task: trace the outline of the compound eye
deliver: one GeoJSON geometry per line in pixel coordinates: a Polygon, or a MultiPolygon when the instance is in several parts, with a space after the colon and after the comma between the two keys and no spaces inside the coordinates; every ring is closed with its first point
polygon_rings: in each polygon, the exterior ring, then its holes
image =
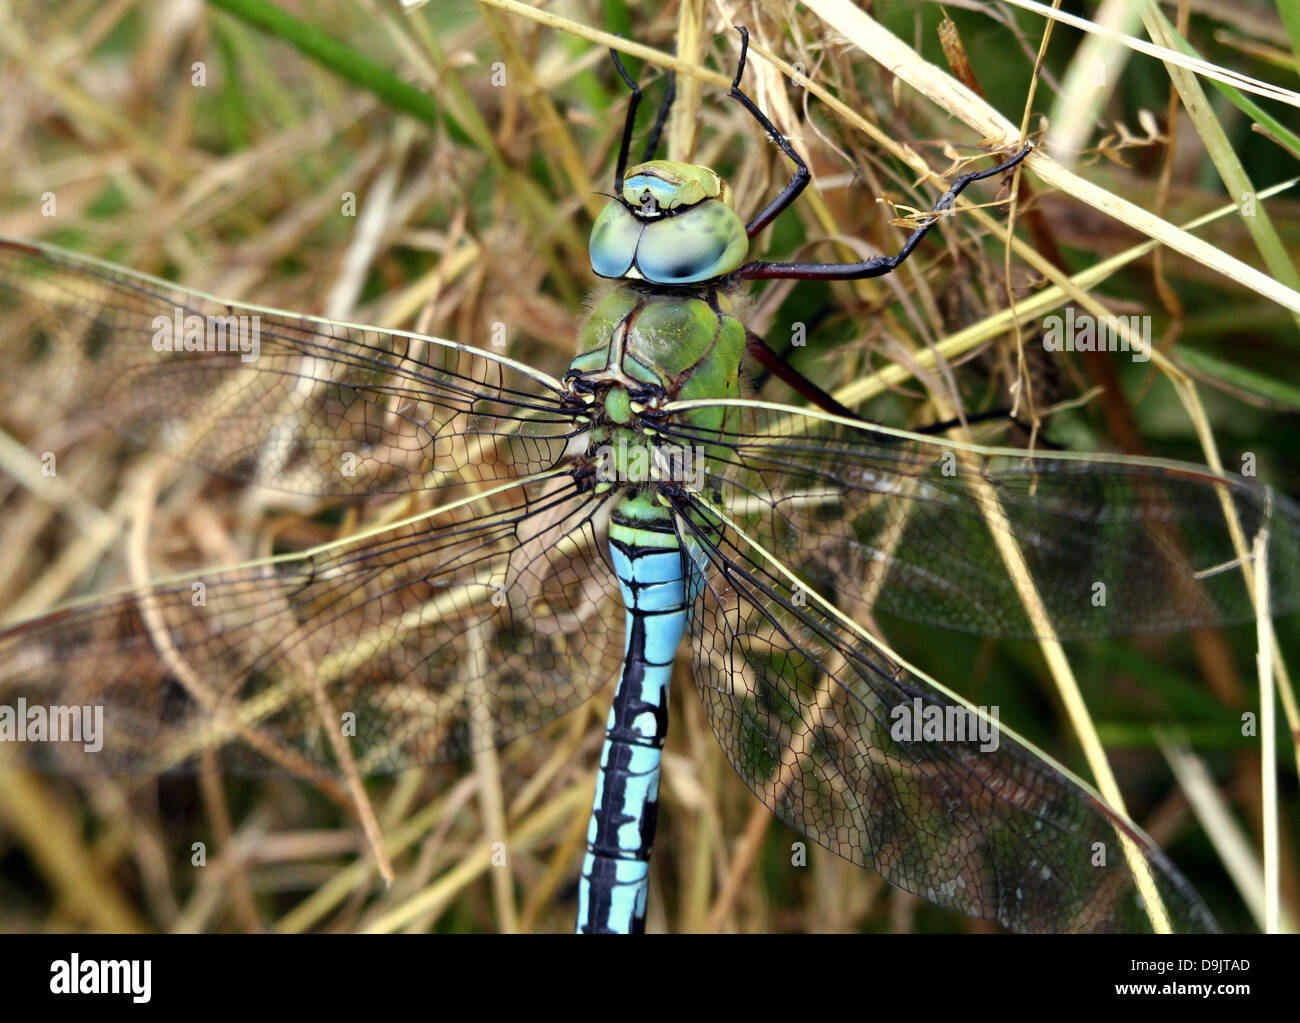
{"type": "Polygon", "coordinates": [[[619,202],[611,202],[602,211],[593,225],[589,243],[590,260],[595,273],[602,277],[616,279],[624,277],[631,268],[637,251],[637,246],[645,224],[635,217],[619,202]]]}
{"type": "Polygon", "coordinates": [[[647,223],[635,255],[637,269],[648,282],[669,285],[698,283],[729,274],[740,266],[748,250],[748,240],[743,226],[733,209],[716,200],[707,200],[677,215],[647,223]]]}

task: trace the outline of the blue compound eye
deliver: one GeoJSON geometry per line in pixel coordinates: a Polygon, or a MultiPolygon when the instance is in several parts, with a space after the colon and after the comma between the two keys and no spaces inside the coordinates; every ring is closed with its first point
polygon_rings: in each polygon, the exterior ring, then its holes
{"type": "Polygon", "coordinates": [[[626,276],[633,263],[645,224],[634,216],[618,201],[608,203],[593,225],[589,243],[590,260],[595,273],[601,277],[618,279],[626,276]]]}
{"type": "Polygon", "coordinates": [[[648,282],[668,285],[697,283],[724,276],[740,266],[748,252],[748,240],[744,226],[733,209],[718,200],[707,200],[679,214],[647,223],[635,253],[636,267],[648,282]]]}

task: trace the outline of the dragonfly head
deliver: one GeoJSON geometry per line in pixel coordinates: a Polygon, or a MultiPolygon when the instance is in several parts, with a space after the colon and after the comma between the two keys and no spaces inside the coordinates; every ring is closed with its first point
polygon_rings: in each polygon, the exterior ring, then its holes
{"type": "Polygon", "coordinates": [[[611,200],[593,225],[589,249],[594,272],[605,278],[642,280],[662,286],[695,286],[730,274],[742,264],[748,252],[748,238],[744,224],[734,210],[731,187],[709,167],[659,160],[632,166],[624,176],[621,195],[611,200]]]}

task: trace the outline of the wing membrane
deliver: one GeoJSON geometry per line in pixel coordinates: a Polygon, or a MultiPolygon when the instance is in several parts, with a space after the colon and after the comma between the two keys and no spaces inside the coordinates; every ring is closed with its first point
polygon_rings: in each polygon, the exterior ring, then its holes
{"type": "Polygon", "coordinates": [[[1247,550],[1260,529],[1267,528],[1273,613],[1293,611],[1300,596],[1300,511],[1289,498],[1252,481],[1180,463],[966,448],[912,435],[894,436],[859,423],[741,403],[730,409],[737,426],[722,434],[666,429],[679,442],[710,444],[709,486],[746,530],[823,595],[859,619],[876,609],[917,621],[981,634],[1075,640],[1250,621],[1256,616],[1233,536],[1237,528],[1247,550]],[[1012,538],[1050,625],[1032,617],[998,541],[1012,538]]]}
{"type": "Polygon", "coordinates": [[[1096,794],[1036,750],[1003,729],[994,744],[979,736],[937,738],[920,731],[899,731],[900,723],[924,719],[952,720],[959,699],[885,655],[846,619],[828,613],[819,600],[800,597],[799,584],[745,535],[710,509],[699,506],[678,518],[678,529],[695,565],[689,625],[697,680],[711,728],[746,784],[779,818],[820,845],[929,901],[1024,932],[1153,930],[1142,893],[1158,892],[1159,918],[1176,932],[1215,930],[1214,922],[1199,899],[1151,840],[1107,808],[1096,794]]]}
{"type": "Polygon", "coordinates": [[[182,287],[58,249],[0,238],[0,349],[25,362],[48,360],[66,402],[146,445],[230,478],[293,493],[347,497],[456,487],[529,475],[555,465],[575,431],[573,418],[562,410],[560,385],[548,376],[496,354],[424,336],[328,321],[286,312],[224,302],[182,287]]]}
{"type": "Polygon", "coordinates": [[[615,675],[621,660],[622,611],[603,545],[605,522],[601,502],[558,473],[445,506],[370,536],[235,569],[201,574],[53,614],[0,632],[0,705],[36,707],[103,707],[104,738],[99,751],[74,743],[0,743],[0,751],[33,754],[60,770],[152,773],[182,767],[199,751],[232,742],[226,761],[236,771],[337,771],[331,727],[345,737],[362,773],[389,771],[411,764],[456,757],[513,739],[578,705],[615,675]]]}

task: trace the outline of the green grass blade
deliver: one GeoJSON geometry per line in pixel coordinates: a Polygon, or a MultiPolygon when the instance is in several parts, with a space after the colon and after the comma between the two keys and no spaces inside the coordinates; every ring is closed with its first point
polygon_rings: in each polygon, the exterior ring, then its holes
{"type": "Polygon", "coordinates": [[[447,116],[433,98],[381,66],[358,53],[340,41],[265,0],[208,0],[209,4],[287,43],[312,60],[348,81],[369,91],[391,108],[435,127],[445,125],[457,141],[466,143],[470,139],[463,127],[447,116]]]}
{"type": "MultiPolygon", "coordinates": [[[[1288,128],[1238,89],[1215,79],[1211,79],[1212,84],[1232,103],[1248,117],[1260,124],[1281,146],[1298,159],[1300,159],[1300,136],[1288,128]]],[[[1181,50],[1189,56],[1205,59],[1186,39],[1181,36],[1173,26],[1169,24],[1169,32],[1181,50]]],[[[1294,6],[1297,12],[1296,18],[1300,21],[1300,4],[1284,4],[1283,7],[1294,6]]]]}
{"type": "Polygon", "coordinates": [[[1300,62],[1300,4],[1292,0],[1278,0],[1277,8],[1291,44],[1293,54],[1300,62]]]}
{"type": "Polygon", "coordinates": [[[1204,352],[1184,346],[1178,346],[1178,357],[1187,367],[1233,389],[1250,393],[1279,405],[1300,409],[1300,389],[1275,377],[1262,375],[1204,352]]]}
{"type": "MultiPolygon", "coordinates": [[[[1167,71],[1231,198],[1239,205],[1257,198],[1257,190],[1242,166],[1195,75],[1183,68],[1166,62],[1167,71]]],[[[1267,268],[1277,281],[1292,289],[1300,289],[1300,279],[1263,204],[1255,201],[1247,216],[1243,209],[1242,221],[1254,241],[1267,268]]],[[[1144,12],[1144,23],[1154,43],[1174,48],[1180,41],[1177,32],[1161,11],[1153,5],[1144,12]]],[[[1300,325],[1300,313],[1295,318],[1300,325]]]]}

